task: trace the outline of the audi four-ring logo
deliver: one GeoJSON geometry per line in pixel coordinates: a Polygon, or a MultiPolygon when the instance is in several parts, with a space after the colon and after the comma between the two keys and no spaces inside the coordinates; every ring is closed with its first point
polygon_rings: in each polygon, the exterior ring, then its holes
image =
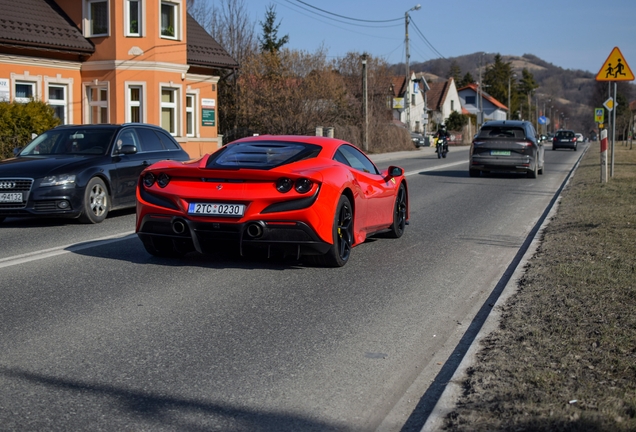
{"type": "Polygon", "coordinates": [[[8,181],[0,181],[0,189],[12,189],[16,187],[16,182],[8,181]]]}

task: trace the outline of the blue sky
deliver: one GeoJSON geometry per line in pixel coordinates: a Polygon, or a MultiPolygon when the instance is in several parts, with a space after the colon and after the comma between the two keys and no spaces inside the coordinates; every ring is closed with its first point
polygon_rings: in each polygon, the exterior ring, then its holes
{"type": "Polygon", "coordinates": [[[289,35],[288,48],[313,52],[322,45],[328,50],[329,56],[337,57],[353,51],[385,58],[390,63],[405,62],[405,12],[419,3],[422,9],[410,12],[411,22],[409,29],[411,63],[443,57],[452,57],[479,52],[499,53],[505,55],[533,54],[546,61],[566,69],[579,69],[597,74],[614,47],[618,46],[632,72],[636,75],[636,0],[437,0],[243,0],[256,24],[256,33],[260,34],[267,5],[275,5],[280,36],[289,35]],[[369,21],[397,20],[383,23],[372,23],[341,18],[332,14],[369,21]],[[320,12],[310,6],[329,12],[320,12]]]}

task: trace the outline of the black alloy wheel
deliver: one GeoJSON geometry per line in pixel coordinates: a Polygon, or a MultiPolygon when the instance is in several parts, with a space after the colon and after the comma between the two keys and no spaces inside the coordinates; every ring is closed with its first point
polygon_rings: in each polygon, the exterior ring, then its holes
{"type": "Polygon", "coordinates": [[[392,238],[400,238],[403,234],[405,230],[406,224],[407,202],[406,193],[406,189],[404,184],[400,184],[396,198],[393,215],[393,223],[390,228],[388,236],[392,238]]]}
{"type": "Polygon", "coordinates": [[[342,195],[339,200],[334,217],[332,233],[333,243],[325,255],[310,255],[306,257],[306,261],[311,264],[332,267],[342,267],[347,263],[350,256],[353,245],[353,211],[349,200],[346,195],[342,195]]]}

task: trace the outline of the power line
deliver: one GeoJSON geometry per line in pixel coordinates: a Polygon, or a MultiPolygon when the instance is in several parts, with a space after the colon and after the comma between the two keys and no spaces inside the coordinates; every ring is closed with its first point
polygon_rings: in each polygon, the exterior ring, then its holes
{"type": "MultiPolygon", "coordinates": [[[[291,0],[284,0],[284,1],[310,13],[317,15],[317,16],[348,25],[352,25],[360,27],[375,28],[384,28],[399,27],[401,24],[386,25],[382,26],[376,25],[370,25],[358,24],[344,21],[325,16],[319,13],[305,7],[296,4],[291,0]]],[[[375,22],[379,23],[388,22],[390,21],[376,21],[360,20],[358,21],[371,22],[375,22]]],[[[324,13],[340,17],[340,15],[334,14],[327,12],[324,13]]],[[[315,8],[317,9],[322,11],[321,9],[315,8]]]]}
{"type": "Polygon", "coordinates": [[[297,2],[327,14],[350,20],[354,21],[367,22],[376,23],[391,22],[400,21],[404,18],[398,18],[386,20],[367,20],[349,17],[333,13],[319,8],[305,2],[301,0],[295,0],[297,2]]]}
{"type": "MultiPolygon", "coordinates": [[[[315,20],[322,23],[342,30],[354,33],[373,38],[377,38],[386,39],[386,37],[375,34],[371,34],[360,32],[342,27],[335,24],[333,19],[331,18],[324,17],[312,11],[307,11],[315,16],[311,16],[296,9],[294,9],[301,6],[296,5],[288,0],[284,0],[291,4],[289,5],[284,4],[277,0],[273,0],[274,3],[279,5],[290,9],[299,14],[315,20]],[[325,21],[321,19],[316,18],[316,16],[329,20],[330,21],[325,21]]],[[[356,24],[350,23],[344,23],[351,26],[356,24]]]]}
{"type": "Polygon", "coordinates": [[[444,59],[446,59],[428,40],[413,21],[411,19],[411,22],[417,31],[418,33],[425,42],[431,49],[435,54],[444,59]]]}

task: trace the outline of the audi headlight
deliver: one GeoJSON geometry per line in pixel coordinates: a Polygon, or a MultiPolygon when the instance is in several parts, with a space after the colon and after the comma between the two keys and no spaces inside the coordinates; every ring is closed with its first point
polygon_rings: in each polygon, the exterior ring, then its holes
{"type": "Polygon", "coordinates": [[[44,178],[40,184],[40,187],[44,187],[57,186],[63,185],[74,184],[76,176],[67,174],[58,175],[48,176],[44,178]]]}

